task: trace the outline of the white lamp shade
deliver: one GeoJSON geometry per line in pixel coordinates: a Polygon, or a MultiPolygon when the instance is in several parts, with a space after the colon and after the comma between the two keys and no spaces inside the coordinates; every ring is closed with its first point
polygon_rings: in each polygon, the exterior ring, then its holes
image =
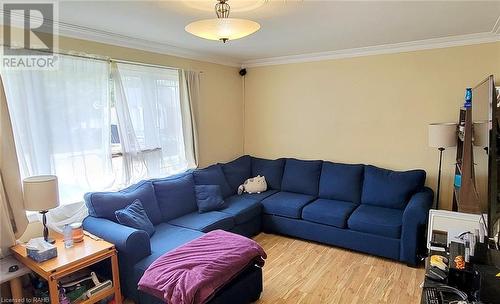
{"type": "Polygon", "coordinates": [[[196,36],[211,40],[235,40],[249,35],[254,33],[260,29],[260,25],[253,21],[244,19],[228,18],[217,18],[213,19],[207,19],[198,21],[188,24],[185,28],[186,31],[196,36]]]}
{"type": "Polygon", "coordinates": [[[429,124],[428,129],[428,144],[430,147],[441,148],[453,147],[457,145],[457,127],[456,123],[432,123],[434,124],[429,124]]]}
{"type": "Polygon", "coordinates": [[[51,175],[41,175],[39,176],[34,176],[26,178],[23,181],[24,206],[27,211],[45,211],[57,207],[59,204],[59,197],[57,176],[51,175]]]}
{"type": "Polygon", "coordinates": [[[488,147],[489,143],[489,122],[487,121],[477,121],[479,122],[474,122],[473,125],[474,143],[473,141],[474,146],[484,147],[488,147]]]}

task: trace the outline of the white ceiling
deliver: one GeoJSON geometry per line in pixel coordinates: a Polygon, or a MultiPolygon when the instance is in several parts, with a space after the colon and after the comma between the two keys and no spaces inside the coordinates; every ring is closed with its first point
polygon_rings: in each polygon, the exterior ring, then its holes
{"type": "Polygon", "coordinates": [[[198,55],[212,58],[216,61],[231,64],[250,64],[256,62],[264,62],[269,58],[316,53],[333,52],[385,45],[399,45],[416,41],[445,39],[449,41],[472,37],[486,37],[500,41],[500,1],[394,1],[382,2],[378,1],[358,2],[322,1],[248,0],[244,3],[236,3],[242,0],[228,0],[235,7],[230,16],[250,19],[261,23],[261,30],[250,36],[224,44],[217,41],[210,41],[193,36],[183,30],[186,25],[195,20],[214,17],[213,8],[215,0],[194,3],[185,1],[62,1],[59,5],[60,32],[87,38],[95,36],[97,40],[120,41],[140,44],[144,49],[150,45],[152,50],[179,53],[188,57],[198,55]],[[253,9],[242,11],[236,8],[246,6],[253,9]]]}

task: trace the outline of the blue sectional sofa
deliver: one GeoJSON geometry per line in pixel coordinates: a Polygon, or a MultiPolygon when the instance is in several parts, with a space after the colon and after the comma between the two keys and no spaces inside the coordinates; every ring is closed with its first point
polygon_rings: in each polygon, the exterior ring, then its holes
{"type": "Polygon", "coordinates": [[[392,259],[412,265],[417,264],[417,252],[423,238],[429,210],[433,200],[433,191],[424,186],[426,173],[422,170],[398,172],[367,165],[340,164],[324,161],[314,161],[291,159],[268,160],[249,156],[243,156],[233,161],[187,172],[172,177],[143,181],[118,192],[101,192],[87,193],[84,198],[90,214],[83,223],[86,230],[115,244],[118,249],[123,291],[125,295],[139,302],[144,299],[137,290],[137,283],[148,266],[161,255],[211,230],[222,229],[250,237],[262,231],[282,234],[342,247],[392,259]],[[150,238],[146,232],[118,224],[113,213],[131,203],[136,199],[140,199],[156,231],[150,238]],[[198,213],[194,185],[219,185],[227,206],[224,210],[198,213]],[[237,188],[248,178],[257,175],[265,176],[269,189],[264,193],[236,195],[237,188]]]}

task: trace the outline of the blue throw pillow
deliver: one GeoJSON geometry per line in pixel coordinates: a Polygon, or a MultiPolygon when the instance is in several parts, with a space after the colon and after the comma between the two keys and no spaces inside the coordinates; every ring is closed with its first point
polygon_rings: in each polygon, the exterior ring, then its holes
{"type": "Polygon", "coordinates": [[[195,190],[198,207],[199,213],[204,213],[204,212],[221,210],[225,207],[225,203],[221,193],[220,185],[195,185],[195,190]]]}
{"type": "Polygon", "coordinates": [[[142,230],[147,232],[150,237],[155,233],[155,229],[152,223],[148,217],[146,213],[140,200],[136,199],[133,203],[126,207],[122,209],[115,211],[116,218],[120,224],[131,227],[137,229],[142,230]]]}

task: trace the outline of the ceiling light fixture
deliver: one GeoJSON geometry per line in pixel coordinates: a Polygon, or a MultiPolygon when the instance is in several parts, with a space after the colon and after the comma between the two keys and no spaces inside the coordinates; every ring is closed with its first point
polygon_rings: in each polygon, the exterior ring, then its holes
{"type": "Polygon", "coordinates": [[[249,20],[243,19],[229,18],[230,9],[230,5],[228,4],[228,0],[218,0],[218,2],[215,6],[215,12],[218,18],[210,19],[206,19],[193,22],[184,27],[186,31],[196,36],[211,40],[219,40],[225,43],[229,40],[235,40],[249,35],[254,33],[260,29],[260,25],[256,22],[249,20]]]}

